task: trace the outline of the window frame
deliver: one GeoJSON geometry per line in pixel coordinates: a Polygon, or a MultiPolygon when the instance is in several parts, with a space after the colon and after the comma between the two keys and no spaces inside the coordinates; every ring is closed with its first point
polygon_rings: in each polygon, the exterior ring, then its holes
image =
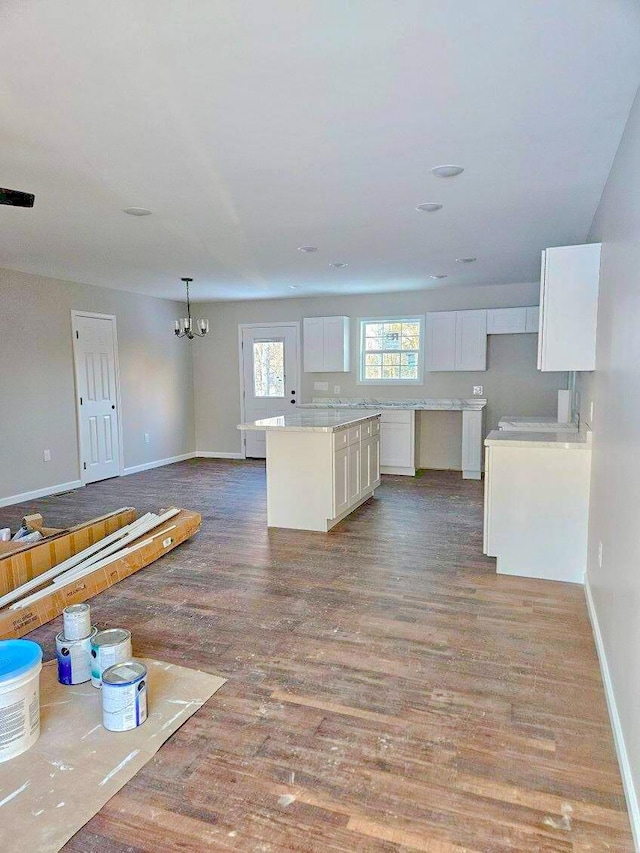
{"type": "MultiPolygon", "coordinates": [[[[358,352],[357,385],[379,386],[399,386],[424,385],[424,369],[425,335],[425,314],[405,314],[400,315],[358,318],[358,352]],[[418,379],[364,379],[364,359],[367,352],[365,345],[365,331],[367,323],[392,323],[395,322],[419,322],[418,379]]],[[[402,350],[383,350],[380,352],[402,353],[402,350]]]]}

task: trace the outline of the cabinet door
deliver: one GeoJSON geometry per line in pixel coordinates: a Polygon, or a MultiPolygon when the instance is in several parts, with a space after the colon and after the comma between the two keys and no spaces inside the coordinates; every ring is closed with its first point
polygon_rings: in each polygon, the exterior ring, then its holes
{"type": "Polygon", "coordinates": [[[538,342],[538,367],[544,371],[589,371],[595,369],[596,335],[599,280],[600,243],[575,246],[549,248],[543,254],[540,310],[541,310],[540,334],[538,342]]]}
{"type": "Polygon", "coordinates": [[[369,441],[368,464],[369,462],[369,488],[376,488],[380,483],[380,435],[376,433],[369,441]]]}
{"type": "Polygon", "coordinates": [[[369,438],[362,441],[361,447],[360,470],[360,478],[361,494],[369,491],[371,484],[370,478],[371,472],[371,462],[370,462],[372,442],[373,438],[369,438]]]}
{"type": "Polygon", "coordinates": [[[456,327],[455,370],[464,371],[486,371],[487,329],[487,310],[456,311],[456,327]]]}
{"type": "Polygon", "coordinates": [[[456,312],[435,312],[426,314],[425,359],[426,371],[453,371],[455,367],[456,341],[456,312]]]}
{"type": "Polygon", "coordinates": [[[348,447],[348,501],[349,505],[356,503],[360,496],[360,480],[361,473],[360,469],[361,455],[361,444],[359,442],[348,447]]]}
{"type": "Polygon", "coordinates": [[[304,372],[324,372],[324,323],[323,318],[304,318],[303,323],[303,343],[304,365],[304,372]]]}
{"type": "Polygon", "coordinates": [[[324,372],[349,372],[349,319],[342,316],[324,318],[324,372]]]}
{"type": "Polygon", "coordinates": [[[349,471],[348,456],[349,448],[345,448],[334,452],[334,495],[333,518],[337,517],[349,507],[349,471]]]}
{"type": "Polygon", "coordinates": [[[539,329],[539,307],[537,306],[526,307],[526,314],[525,333],[538,333],[539,329]]]}
{"type": "Polygon", "coordinates": [[[518,307],[514,308],[487,309],[487,334],[504,334],[523,333],[527,331],[526,326],[528,308],[524,307],[518,307]]]}
{"type": "Polygon", "coordinates": [[[414,457],[410,424],[402,423],[388,423],[383,421],[381,425],[380,440],[380,465],[391,467],[414,467],[414,457]]]}

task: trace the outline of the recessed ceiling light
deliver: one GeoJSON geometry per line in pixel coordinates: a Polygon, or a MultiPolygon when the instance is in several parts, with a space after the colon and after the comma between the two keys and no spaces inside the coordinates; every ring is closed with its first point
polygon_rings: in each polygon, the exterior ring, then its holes
{"type": "Polygon", "coordinates": [[[432,168],[430,171],[433,175],[442,178],[449,178],[459,176],[464,170],[464,168],[458,165],[442,165],[432,168]]]}
{"type": "Polygon", "coordinates": [[[437,280],[446,278],[448,276],[445,274],[439,274],[435,275],[430,275],[429,278],[433,280],[437,280]]]}
{"type": "Polygon", "coordinates": [[[463,264],[467,264],[475,262],[478,259],[475,257],[462,257],[460,258],[456,258],[456,262],[459,263],[463,264]]]}
{"type": "Polygon", "coordinates": [[[123,210],[126,214],[139,217],[151,215],[151,211],[149,209],[138,207],[130,207],[123,210]]]}
{"type": "Polygon", "coordinates": [[[439,203],[422,203],[416,207],[416,210],[426,212],[434,212],[438,211],[442,209],[443,205],[439,203]]]}
{"type": "Polygon", "coordinates": [[[298,250],[304,253],[313,253],[318,251],[318,247],[312,246],[301,246],[297,248],[299,249],[298,250]]]}
{"type": "Polygon", "coordinates": [[[294,290],[299,288],[299,285],[288,285],[289,289],[294,289],[294,290]]]}
{"type": "Polygon", "coordinates": [[[331,262],[330,265],[338,269],[345,267],[348,265],[346,262],[331,262]]]}

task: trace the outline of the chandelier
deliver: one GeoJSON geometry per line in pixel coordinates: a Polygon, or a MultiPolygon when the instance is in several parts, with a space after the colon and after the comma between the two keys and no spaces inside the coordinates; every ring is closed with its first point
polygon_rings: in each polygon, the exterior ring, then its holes
{"type": "Polygon", "coordinates": [[[209,331],[209,319],[201,319],[196,322],[197,329],[194,325],[194,322],[191,317],[189,290],[189,284],[194,280],[184,276],[181,280],[186,284],[187,317],[175,321],[175,335],[179,338],[186,337],[190,340],[197,336],[204,337],[209,331]]]}

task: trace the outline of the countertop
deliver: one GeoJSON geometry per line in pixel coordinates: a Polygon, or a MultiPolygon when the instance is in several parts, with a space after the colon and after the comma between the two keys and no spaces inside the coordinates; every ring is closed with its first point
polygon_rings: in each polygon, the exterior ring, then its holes
{"type": "Polygon", "coordinates": [[[348,413],[344,412],[328,411],[325,406],[322,410],[316,409],[301,411],[302,406],[298,406],[296,411],[282,415],[258,420],[249,423],[239,424],[237,429],[259,431],[268,430],[292,431],[296,432],[305,431],[330,433],[371,418],[379,416],[382,412],[369,409],[365,410],[353,410],[348,413]]]}
{"type": "Polygon", "coordinates": [[[494,430],[489,433],[484,442],[485,446],[519,447],[528,448],[568,449],[573,450],[590,449],[592,434],[591,430],[582,430],[578,432],[549,432],[494,430]]]}
{"type": "Polygon", "coordinates": [[[485,407],[487,403],[486,398],[477,397],[473,398],[444,398],[396,400],[359,399],[353,398],[314,398],[313,402],[299,404],[297,409],[337,409],[344,408],[367,409],[394,409],[446,411],[451,410],[479,410],[485,407]]]}
{"type": "Polygon", "coordinates": [[[530,432],[551,432],[578,433],[578,428],[577,424],[570,422],[559,422],[549,418],[515,417],[501,417],[498,426],[505,430],[523,431],[530,432]]]}

